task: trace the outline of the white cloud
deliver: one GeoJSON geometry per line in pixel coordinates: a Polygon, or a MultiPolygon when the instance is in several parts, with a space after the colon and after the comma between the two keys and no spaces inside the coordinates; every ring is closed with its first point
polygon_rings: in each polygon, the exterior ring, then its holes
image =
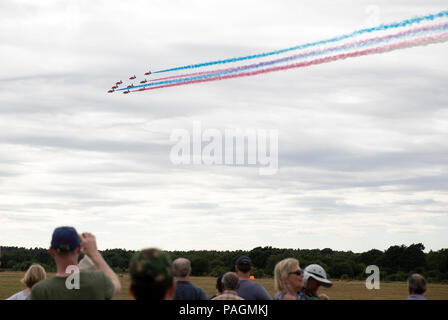
{"type": "MultiPolygon", "coordinates": [[[[448,47],[445,43],[259,76],[150,91],[132,95],[106,94],[107,89],[116,81],[136,74],[141,79],[145,71],[267,51],[328,38],[364,27],[367,20],[365,9],[372,1],[316,1],[304,5],[296,1],[94,1],[13,1],[0,2],[0,58],[3,62],[0,78],[0,241],[1,245],[47,246],[53,227],[69,224],[98,234],[101,249],[117,247],[135,249],[152,245],[167,249],[246,249],[266,245],[281,247],[324,248],[359,251],[422,241],[428,250],[446,247],[447,210],[447,121],[448,47]],[[279,172],[273,176],[259,176],[256,167],[214,166],[174,166],[169,160],[171,130],[180,128],[191,130],[193,121],[201,121],[204,128],[224,129],[230,127],[279,130],[279,172]]],[[[413,1],[376,1],[383,22],[396,21],[445,9],[445,1],[413,1]]]]}

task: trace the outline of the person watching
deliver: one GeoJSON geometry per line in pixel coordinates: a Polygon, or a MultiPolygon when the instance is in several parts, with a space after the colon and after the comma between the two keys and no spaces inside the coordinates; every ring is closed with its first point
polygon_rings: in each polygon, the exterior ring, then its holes
{"type": "Polygon", "coordinates": [[[174,300],[207,300],[205,293],[202,289],[195,285],[191,283],[189,278],[192,272],[190,260],[183,258],[179,258],[173,261],[173,265],[174,271],[174,275],[176,279],[176,287],[175,291],[174,300]]]}
{"type": "Polygon", "coordinates": [[[134,254],[130,262],[129,270],[131,281],[129,288],[129,291],[136,300],[171,300],[174,298],[175,284],[171,259],[168,254],[156,248],[148,248],[134,254]]]}
{"type": "Polygon", "coordinates": [[[28,300],[31,293],[32,287],[38,282],[46,279],[46,272],[44,268],[39,264],[32,264],[25,273],[24,278],[20,281],[26,285],[26,289],[15,294],[8,298],[7,300],[28,300]]]}
{"type": "Polygon", "coordinates": [[[110,299],[121,291],[121,285],[118,277],[113,271],[106,262],[98,250],[96,240],[94,235],[86,232],[79,235],[75,228],[66,226],[56,228],[53,233],[51,242],[50,253],[56,264],[57,272],[55,276],[39,282],[32,287],[30,298],[32,300],[99,300],[110,299]],[[78,262],[78,258],[82,248],[84,252],[93,262],[98,271],[92,272],[87,272],[79,271],[78,262]]]}
{"type": "Polygon", "coordinates": [[[222,281],[223,275],[221,275],[217,278],[216,285],[217,286],[215,286],[217,290],[216,294],[209,298],[209,300],[211,300],[221,294],[222,294],[223,290],[222,281]]]}
{"type": "Polygon", "coordinates": [[[328,280],[325,270],[321,266],[317,264],[311,264],[304,269],[303,286],[303,290],[302,288],[304,294],[305,300],[329,300],[329,297],[325,294],[318,294],[318,290],[321,285],[328,288],[332,287],[332,282],[328,280]]]}
{"type": "Polygon", "coordinates": [[[236,261],[235,270],[239,278],[240,287],[237,291],[238,295],[246,300],[272,300],[272,299],[267,292],[264,287],[254,281],[250,280],[250,275],[253,270],[253,266],[252,262],[250,258],[246,256],[240,256],[236,261]]]}
{"type": "Polygon", "coordinates": [[[239,287],[239,279],[237,274],[233,272],[228,272],[224,274],[222,279],[223,293],[219,295],[212,299],[213,300],[243,300],[245,299],[239,296],[238,297],[237,291],[239,287]]]}
{"type": "Polygon", "coordinates": [[[409,295],[406,300],[428,300],[424,297],[424,293],[426,292],[426,281],[425,279],[422,275],[415,273],[411,275],[410,275],[407,280],[409,295]]]}
{"type": "Polygon", "coordinates": [[[287,258],[277,263],[274,270],[274,275],[275,297],[276,300],[305,300],[301,291],[303,285],[303,273],[299,265],[299,260],[292,258],[287,258]]]}

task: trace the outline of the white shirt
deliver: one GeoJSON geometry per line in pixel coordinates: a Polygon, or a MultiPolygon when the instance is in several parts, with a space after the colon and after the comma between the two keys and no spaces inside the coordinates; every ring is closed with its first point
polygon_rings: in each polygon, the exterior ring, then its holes
{"type": "Polygon", "coordinates": [[[13,295],[6,300],[28,300],[31,292],[26,292],[22,291],[13,295]]]}

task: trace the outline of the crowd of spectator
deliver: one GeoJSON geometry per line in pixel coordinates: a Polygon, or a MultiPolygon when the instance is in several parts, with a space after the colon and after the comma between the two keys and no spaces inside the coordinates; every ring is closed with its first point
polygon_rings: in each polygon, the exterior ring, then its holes
{"type": "MultiPolygon", "coordinates": [[[[333,285],[327,277],[326,271],[319,264],[312,264],[301,270],[299,260],[287,257],[276,264],[274,270],[274,283],[275,293],[272,298],[263,286],[251,280],[252,262],[248,256],[240,256],[235,263],[234,272],[228,272],[218,277],[216,284],[217,293],[208,299],[203,289],[191,283],[190,278],[192,272],[191,263],[188,259],[180,258],[172,261],[167,253],[155,248],[149,248],[137,252],[132,258],[129,265],[130,282],[129,293],[137,300],[288,300],[329,300],[328,295],[317,292],[321,286],[329,288],[333,285]]],[[[90,233],[79,233],[72,227],[59,227],[54,230],[49,251],[57,266],[56,276],[47,278],[45,270],[40,264],[34,264],[29,267],[22,281],[27,288],[11,296],[8,300],[104,300],[111,299],[121,291],[121,285],[118,275],[111,269],[98,250],[95,236],[90,233]],[[79,262],[79,257],[82,252],[84,256],[79,262]]],[[[408,279],[409,300],[425,300],[426,282],[420,274],[412,274],[408,279]]]]}

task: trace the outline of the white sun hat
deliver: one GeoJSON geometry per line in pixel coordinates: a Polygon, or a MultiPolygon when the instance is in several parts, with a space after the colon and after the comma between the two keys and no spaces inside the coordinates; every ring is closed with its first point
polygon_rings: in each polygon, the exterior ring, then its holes
{"type": "Polygon", "coordinates": [[[330,287],[332,286],[332,282],[327,279],[327,276],[325,271],[320,265],[316,264],[312,264],[307,266],[304,270],[304,276],[303,281],[306,286],[307,281],[310,277],[314,278],[316,280],[326,287],[330,287]]]}

